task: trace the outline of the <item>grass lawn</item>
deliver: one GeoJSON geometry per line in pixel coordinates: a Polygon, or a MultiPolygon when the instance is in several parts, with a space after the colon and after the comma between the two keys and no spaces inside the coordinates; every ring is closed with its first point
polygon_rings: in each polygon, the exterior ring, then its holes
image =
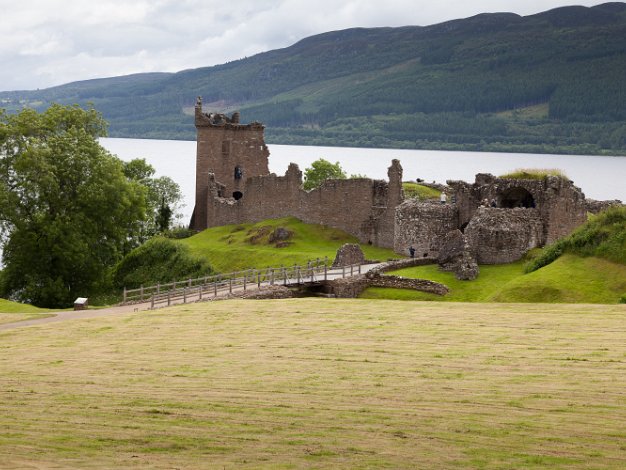
{"type": "Polygon", "coordinates": [[[626,305],[484,304],[312,299],[292,299],[280,301],[223,301],[11,330],[0,334],[0,468],[347,468],[625,468],[626,457],[626,305]]]}
{"type": "Polygon", "coordinates": [[[361,298],[374,299],[423,300],[467,302],[546,302],[569,303],[617,303],[626,290],[626,266],[594,257],[582,257],[568,254],[562,256],[552,263],[532,273],[524,274],[522,261],[504,265],[485,265],[480,267],[480,274],[475,281],[458,281],[453,273],[440,271],[436,265],[409,268],[393,272],[393,274],[406,277],[430,279],[447,285],[451,292],[445,296],[441,296],[409,290],[378,288],[369,288],[362,294],[361,298]]]}
{"type": "Polygon", "coordinates": [[[41,318],[54,315],[51,313],[53,310],[35,307],[31,305],[14,302],[4,299],[0,299],[0,324],[9,323],[37,318],[41,318]]]}
{"type": "MultiPolygon", "coordinates": [[[[283,265],[303,264],[310,260],[327,256],[332,263],[337,251],[344,243],[358,243],[357,239],[339,230],[320,225],[306,224],[293,217],[278,219],[273,219],[254,224],[250,223],[217,227],[208,229],[189,238],[179,241],[189,247],[194,255],[205,257],[219,273],[251,268],[277,267],[283,265]],[[269,234],[278,227],[282,227],[294,232],[286,247],[278,248],[269,242],[269,234]]],[[[368,259],[386,260],[400,257],[391,250],[365,245],[361,246],[368,259]]]]}

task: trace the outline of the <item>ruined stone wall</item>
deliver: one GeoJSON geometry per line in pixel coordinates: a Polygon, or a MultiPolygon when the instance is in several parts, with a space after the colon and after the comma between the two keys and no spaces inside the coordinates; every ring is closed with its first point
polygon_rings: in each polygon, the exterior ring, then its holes
{"type": "Polygon", "coordinates": [[[473,184],[460,181],[447,181],[453,191],[456,204],[459,209],[459,222],[461,229],[471,220],[483,201],[490,202],[495,199],[498,208],[514,208],[520,206],[537,209],[543,223],[544,237],[545,243],[551,243],[557,239],[569,234],[575,228],[586,221],[586,207],[584,193],[570,181],[564,178],[551,176],[541,179],[525,179],[497,178],[489,174],[477,174],[473,184]]]}
{"type": "Polygon", "coordinates": [[[206,227],[260,221],[266,219],[293,216],[307,223],[322,224],[343,230],[357,237],[360,242],[393,248],[394,226],[390,221],[395,211],[395,202],[402,198],[400,182],[401,178],[401,168],[396,160],[392,167],[397,180],[389,183],[365,178],[338,180],[328,180],[320,187],[308,192],[302,189],[302,173],[295,164],[291,164],[285,176],[268,175],[248,178],[243,187],[241,199],[223,198],[218,196],[219,186],[211,174],[208,178],[206,227]]]}
{"type": "Polygon", "coordinates": [[[395,218],[395,235],[394,252],[407,255],[410,245],[416,249],[415,257],[420,258],[437,258],[445,235],[450,231],[459,228],[458,208],[452,204],[441,204],[437,202],[422,202],[414,200],[407,200],[397,207],[395,218]]]}
{"type": "Polygon", "coordinates": [[[479,264],[495,264],[508,263],[519,260],[528,250],[544,245],[544,227],[538,210],[530,208],[515,208],[509,209],[485,207],[479,207],[465,230],[465,235],[479,264]]]}

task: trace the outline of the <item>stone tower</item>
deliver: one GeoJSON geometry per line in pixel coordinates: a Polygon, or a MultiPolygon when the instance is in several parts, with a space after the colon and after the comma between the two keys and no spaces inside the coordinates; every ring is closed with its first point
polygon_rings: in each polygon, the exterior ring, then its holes
{"type": "Polygon", "coordinates": [[[195,108],[195,124],[197,131],[196,188],[195,206],[190,224],[191,229],[202,230],[213,225],[207,218],[207,207],[209,196],[209,174],[212,174],[219,187],[218,196],[225,198],[231,198],[237,201],[245,197],[244,190],[246,178],[269,174],[268,163],[269,152],[264,140],[264,127],[261,123],[239,124],[239,113],[234,113],[230,118],[223,114],[203,113],[201,97],[198,97],[195,108]]]}

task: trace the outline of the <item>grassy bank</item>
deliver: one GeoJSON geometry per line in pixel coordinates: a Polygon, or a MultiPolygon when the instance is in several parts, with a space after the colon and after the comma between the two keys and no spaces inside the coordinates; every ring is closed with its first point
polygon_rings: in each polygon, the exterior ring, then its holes
{"type": "Polygon", "coordinates": [[[0,324],[9,323],[37,318],[40,318],[53,315],[53,310],[35,307],[31,305],[14,302],[4,299],[0,299],[0,324]]]}
{"type": "MultiPolygon", "coordinates": [[[[358,243],[357,239],[340,230],[316,224],[306,224],[294,218],[287,218],[266,220],[255,224],[250,223],[211,228],[189,238],[179,241],[190,248],[192,254],[205,258],[219,272],[228,272],[242,269],[270,267],[284,265],[303,264],[310,260],[327,257],[332,261],[338,249],[345,243],[358,243]],[[280,226],[293,234],[282,243],[270,241],[271,233],[280,226]]],[[[385,260],[400,257],[390,250],[362,244],[362,249],[368,259],[385,260]]]]}
{"type": "Polygon", "coordinates": [[[562,256],[552,263],[532,273],[524,274],[524,262],[519,262],[503,265],[490,265],[480,266],[480,276],[474,281],[458,281],[453,273],[440,271],[437,265],[424,266],[399,270],[392,274],[406,277],[430,279],[447,285],[451,292],[445,296],[441,296],[409,290],[378,288],[369,288],[362,294],[362,298],[369,299],[424,300],[455,302],[545,302],[568,303],[618,303],[621,297],[626,291],[626,266],[595,257],[582,257],[568,254],[562,256]]]}
{"type": "Polygon", "coordinates": [[[0,333],[3,352],[0,367],[0,461],[5,467],[114,468],[454,468],[623,468],[626,464],[625,423],[626,306],[449,304],[382,301],[296,299],[284,301],[235,301],[206,303],[161,310],[27,328],[0,333]]]}

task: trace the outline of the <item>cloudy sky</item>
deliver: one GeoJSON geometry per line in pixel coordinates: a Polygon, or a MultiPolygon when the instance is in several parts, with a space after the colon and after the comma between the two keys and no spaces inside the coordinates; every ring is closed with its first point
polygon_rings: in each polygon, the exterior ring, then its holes
{"type": "Polygon", "coordinates": [[[0,0],[0,91],[43,88],[78,80],[155,71],[173,71],[218,64],[252,55],[259,52],[288,46],[305,37],[323,32],[359,26],[365,27],[415,25],[428,25],[481,13],[509,11],[526,15],[565,5],[596,5],[605,2],[601,0],[315,0],[242,0],[222,1],[200,0],[17,0],[0,0]]]}

